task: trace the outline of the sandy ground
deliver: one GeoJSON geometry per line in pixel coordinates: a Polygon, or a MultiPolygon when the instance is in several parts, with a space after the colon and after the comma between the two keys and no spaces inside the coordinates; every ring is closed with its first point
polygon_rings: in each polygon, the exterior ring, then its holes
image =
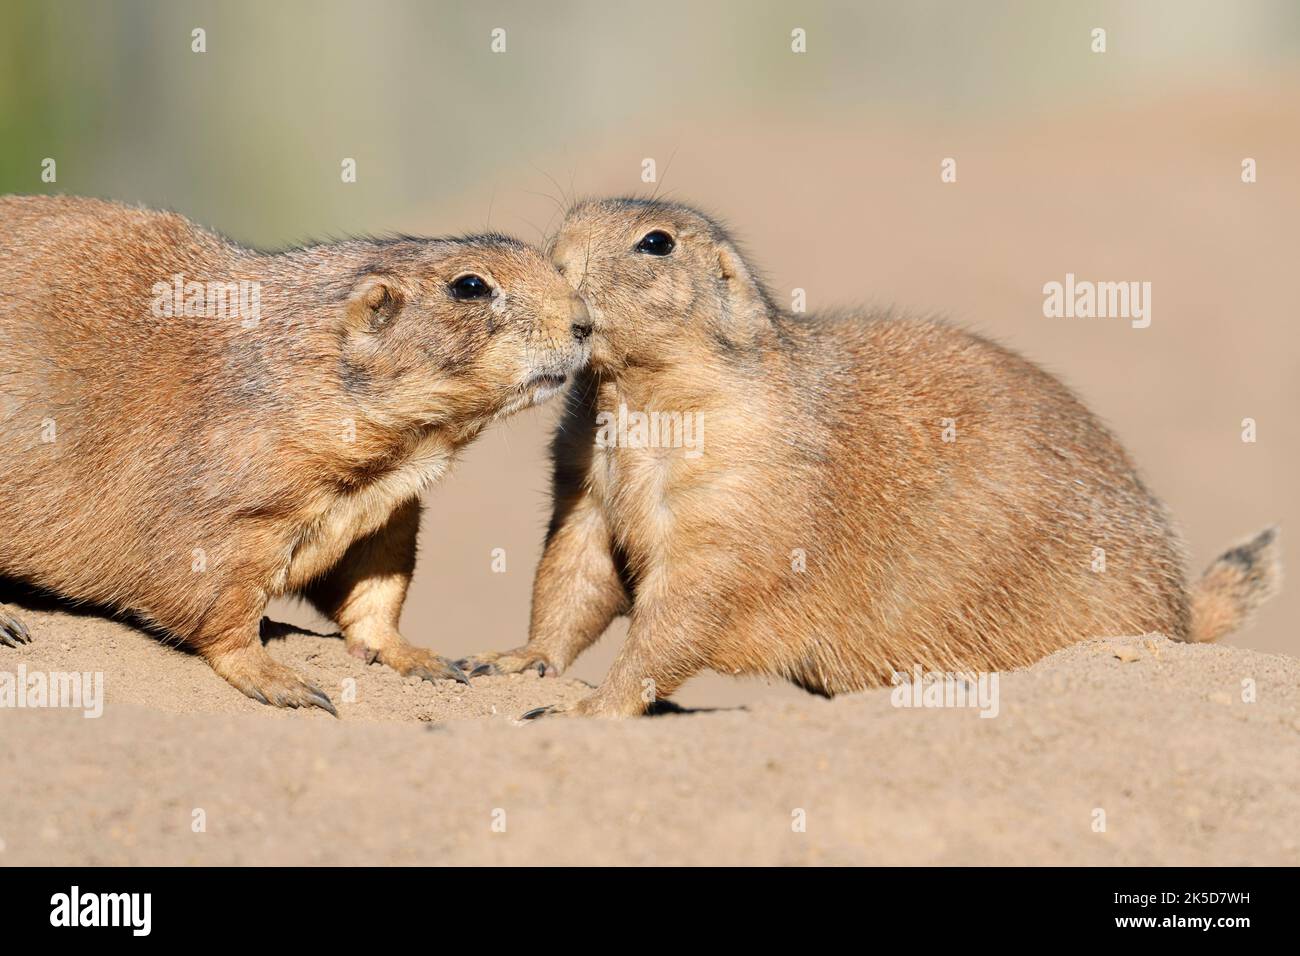
{"type": "Polygon", "coordinates": [[[520,723],[514,718],[531,707],[584,694],[581,681],[520,675],[432,685],[348,657],[338,639],[295,633],[269,640],[270,650],[331,692],[343,715],[272,710],[238,695],[198,660],[129,627],[89,615],[26,611],[35,642],[22,650],[0,648],[0,671],[103,671],[106,703],[98,720],[65,710],[0,710],[0,864],[1300,864],[1300,660],[1229,647],[1177,645],[1159,637],[1085,642],[1025,670],[1001,676],[998,716],[983,720],[974,710],[897,708],[887,689],[827,701],[809,696],[764,699],[750,705],[612,723],[557,719],[520,723]],[[348,680],[355,680],[355,702],[343,703],[348,680]],[[1244,702],[1243,681],[1253,682],[1254,702],[1244,702]]]}

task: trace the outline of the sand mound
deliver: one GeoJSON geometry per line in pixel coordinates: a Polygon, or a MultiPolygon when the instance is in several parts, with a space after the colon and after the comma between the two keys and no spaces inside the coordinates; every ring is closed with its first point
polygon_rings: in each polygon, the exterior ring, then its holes
{"type": "Polygon", "coordinates": [[[1000,679],[998,717],[982,720],[973,709],[896,708],[887,689],[836,699],[771,699],[746,707],[611,723],[555,719],[519,724],[514,718],[531,707],[585,694],[582,682],[523,676],[477,679],[472,687],[422,683],[348,657],[338,639],[295,633],[270,641],[271,653],[315,679],[339,704],[342,717],[267,709],[234,692],[198,660],[118,622],[60,612],[26,611],[35,642],[21,650],[0,647],[0,672],[103,671],[106,703],[99,720],[68,710],[0,709],[0,864],[327,864],[438,863],[1300,864],[1300,661],[1228,647],[1179,645],[1157,637],[1084,643],[1000,679]],[[355,701],[343,702],[347,680],[355,680],[355,701]]]}

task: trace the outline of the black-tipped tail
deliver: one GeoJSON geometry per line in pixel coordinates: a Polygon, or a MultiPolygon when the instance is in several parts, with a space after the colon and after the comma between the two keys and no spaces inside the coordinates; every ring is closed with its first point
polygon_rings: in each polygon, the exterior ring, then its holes
{"type": "Polygon", "coordinates": [[[1211,642],[1246,625],[1252,619],[1257,608],[1280,591],[1282,582],[1282,569],[1279,526],[1274,526],[1228,550],[1212,564],[1191,590],[1192,614],[1190,642],[1211,642]]]}

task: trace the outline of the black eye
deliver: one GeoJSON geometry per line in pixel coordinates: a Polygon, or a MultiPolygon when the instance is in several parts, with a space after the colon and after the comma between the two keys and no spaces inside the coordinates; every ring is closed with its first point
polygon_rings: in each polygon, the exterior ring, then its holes
{"type": "Polygon", "coordinates": [[[492,294],[489,284],[480,276],[472,274],[466,274],[457,278],[450,283],[449,288],[453,298],[462,301],[478,300],[490,298],[492,294]]]}
{"type": "Polygon", "coordinates": [[[638,243],[635,248],[636,251],[650,255],[659,256],[669,255],[675,247],[675,242],[672,236],[661,230],[654,230],[645,235],[638,243]]]}

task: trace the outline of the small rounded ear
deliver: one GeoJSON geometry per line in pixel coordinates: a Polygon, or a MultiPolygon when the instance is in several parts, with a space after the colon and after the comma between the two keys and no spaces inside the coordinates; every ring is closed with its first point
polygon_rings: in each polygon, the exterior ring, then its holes
{"type": "Polygon", "coordinates": [[[757,331],[769,322],[768,307],[759,283],[739,252],[728,243],[724,241],[717,243],[717,267],[716,275],[722,286],[722,317],[723,331],[728,339],[738,342],[751,341],[757,331]]]}
{"type": "Polygon", "coordinates": [[[364,277],[355,285],[349,297],[347,306],[348,322],[353,328],[370,331],[376,331],[389,325],[395,320],[404,303],[404,297],[390,276],[371,274],[364,277]]]}

